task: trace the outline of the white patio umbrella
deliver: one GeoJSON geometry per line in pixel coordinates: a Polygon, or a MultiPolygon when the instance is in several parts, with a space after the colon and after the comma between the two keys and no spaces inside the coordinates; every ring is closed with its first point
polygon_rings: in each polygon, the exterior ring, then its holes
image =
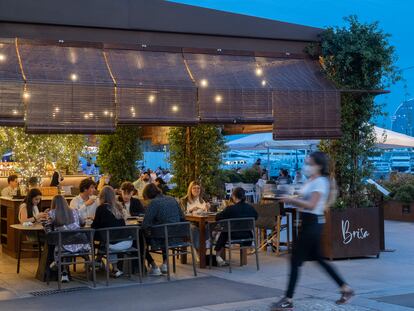
{"type": "MultiPolygon", "coordinates": [[[[268,132],[266,133],[252,134],[247,136],[227,143],[227,147],[232,150],[255,150],[278,149],[315,149],[321,140],[273,140],[273,134],[268,132]]],[[[414,137],[399,133],[386,129],[374,126],[375,134],[376,132],[377,142],[376,146],[383,149],[400,148],[414,148],[414,137]]]]}

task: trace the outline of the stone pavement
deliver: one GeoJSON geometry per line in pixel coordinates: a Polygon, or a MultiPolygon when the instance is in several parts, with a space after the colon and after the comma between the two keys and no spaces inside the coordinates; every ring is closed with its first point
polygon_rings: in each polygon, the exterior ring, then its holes
{"type": "MultiPolygon", "coordinates": [[[[392,311],[397,310],[406,311],[414,309],[394,304],[385,303],[375,300],[384,297],[414,293],[414,243],[413,239],[414,223],[392,222],[386,222],[386,247],[396,249],[396,252],[382,253],[379,259],[374,258],[334,261],[333,263],[344,276],[348,283],[354,287],[358,295],[348,306],[335,306],[334,301],[339,297],[334,283],[325,275],[315,263],[306,263],[301,272],[295,298],[295,310],[377,310],[392,311]]],[[[231,275],[226,268],[218,268],[199,270],[200,277],[212,276],[241,283],[245,283],[261,286],[275,290],[275,297],[286,287],[288,272],[288,255],[276,257],[271,253],[260,253],[261,269],[258,273],[255,268],[253,255],[249,257],[249,265],[244,267],[235,267],[231,275]]],[[[56,288],[56,284],[52,282],[50,287],[34,279],[34,272],[36,268],[36,260],[30,259],[23,260],[22,271],[18,277],[15,273],[16,264],[15,260],[3,254],[0,258],[0,300],[33,297],[30,292],[56,288]]],[[[224,303],[217,302],[211,296],[211,302],[187,309],[171,308],[177,310],[195,311],[218,310],[236,311],[247,310],[255,311],[268,310],[268,305],[280,297],[224,303]]],[[[193,278],[190,265],[179,265],[173,280],[185,280],[193,278]]],[[[135,283],[125,279],[111,281],[112,287],[128,286],[135,283]]],[[[144,278],[144,284],[164,283],[166,278],[144,278]]],[[[82,283],[72,282],[64,287],[86,286],[82,283]]],[[[105,288],[102,277],[99,281],[98,288],[105,288]]],[[[172,281],[168,286],[175,287],[177,282],[172,281]]],[[[207,287],[205,295],[210,293],[207,287]]],[[[204,295],[204,288],[200,294],[204,295]]],[[[156,293],[154,299],[158,299],[156,293]]]]}

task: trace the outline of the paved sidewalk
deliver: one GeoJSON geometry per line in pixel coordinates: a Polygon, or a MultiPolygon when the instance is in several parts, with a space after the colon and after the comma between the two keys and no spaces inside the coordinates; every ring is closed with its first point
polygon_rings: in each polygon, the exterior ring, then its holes
{"type": "MultiPolygon", "coordinates": [[[[159,310],[150,303],[146,304],[147,308],[140,304],[139,294],[146,294],[140,301],[152,301],[156,304],[162,302],[161,291],[176,293],[165,310],[204,311],[208,310],[243,311],[260,311],[269,309],[269,305],[281,296],[286,286],[288,275],[288,255],[277,257],[272,253],[260,253],[261,271],[255,271],[254,256],[249,256],[248,265],[243,267],[234,266],[233,273],[229,274],[227,268],[199,269],[199,276],[196,280],[192,275],[191,265],[177,265],[177,272],[172,278],[171,282],[167,283],[165,277],[145,278],[144,285],[137,285],[136,281],[123,278],[111,281],[110,292],[117,292],[117,301],[123,299],[126,303],[121,310],[136,310],[137,305],[142,310],[159,310]],[[232,295],[243,288],[243,284],[251,286],[253,292],[260,286],[267,294],[265,296],[235,295],[233,300],[225,301],[214,294],[214,288],[219,289],[207,282],[208,277],[221,278],[232,295]],[[180,305],[180,299],[186,296],[180,290],[181,286],[191,293],[192,304],[180,305]],[[181,282],[191,282],[195,279],[197,284],[205,284],[189,287],[181,282]],[[154,286],[152,291],[144,290],[149,286],[154,286]],[[226,283],[225,279],[234,282],[226,283]]],[[[348,306],[337,306],[333,303],[338,297],[336,286],[320,269],[315,263],[306,263],[301,272],[295,298],[296,311],[319,310],[356,310],[413,311],[411,297],[414,297],[414,242],[412,237],[414,232],[414,223],[386,222],[386,246],[397,250],[390,253],[382,253],[379,259],[374,258],[334,261],[333,263],[357,292],[357,296],[348,306]],[[392,296],[405,295],[398,297],[392,296]]],[[[49,288],[46,284],[33,279],[36,268],[36,259],[25,259],[22,263],[22,272],[17,276],[15,272],[16,260],[1,254],[0,259],[0,310],[41,310],[45,306],[54,301],[67,302],[71,307],[71,301],[79,301],[85,292],[77,292],[69,294],[62,293],[44,297],[34,297],[30,292],[56,289],[56,283],[52,282],[49,288]],[[11,300],[17,298],[29,298],[25,299],[11,300]],[[38,309],[33,307],[40,304],[38,309]],[[7,300],[3,304],[1,300],[7,300]]],[[[105,286],[101,275],[97,290],[88,290],[88,299],[95,302],[93,310],[115,310],[112,295],[105,295],[105,286]]],[[[83,286],[86,284],[74,281],[64,288],[83,286]]],[[[77,305],[77,310],[84,310],[81,305],[77,305]]]]}

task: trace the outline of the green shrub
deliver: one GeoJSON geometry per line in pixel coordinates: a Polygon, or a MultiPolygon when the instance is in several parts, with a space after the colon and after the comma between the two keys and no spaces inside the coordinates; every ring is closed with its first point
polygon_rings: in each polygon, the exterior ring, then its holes
{"type": "Polygon", "coordinates": [[[258,180],[260,178],[260,174],[257,169],[252,168],[248,168],[248,169],[243,170],[241,174],[242,178],[242,181],[245,183],[251,183],[255,184],[258,180]]]}
{"type": "Polygon", "coordinates": [[[406,203],[410,203],[414,201],[414,185],[410,184],[405,184],[407,185],[402,185],[396,192],[394,196],[394,200],[406,203]]]}
{"type": "Polygon", "coordinates": [[[243,182],[242,175],[237,172],[233,170],[224,170],[222,171],[223,179],[224,183],[238,183],[243,182]]]}

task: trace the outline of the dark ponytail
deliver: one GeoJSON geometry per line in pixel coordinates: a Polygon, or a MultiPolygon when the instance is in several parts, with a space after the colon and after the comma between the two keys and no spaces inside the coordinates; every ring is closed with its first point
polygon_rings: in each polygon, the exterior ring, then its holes
{"type": "Polygon", "coordinates": [[[318,151],[317,151],[310,154],[309,157],[312,158],[316,165],[320,166],[321,168],[321,175],[327,177],[330,175],[329,164],[329,159],[326,153],[318,151]]]}

